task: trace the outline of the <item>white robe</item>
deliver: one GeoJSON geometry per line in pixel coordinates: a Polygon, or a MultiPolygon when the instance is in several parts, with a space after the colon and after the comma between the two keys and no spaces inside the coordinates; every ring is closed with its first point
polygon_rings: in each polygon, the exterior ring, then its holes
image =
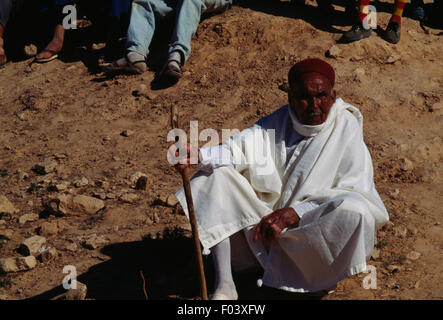
{"type": "MultiPolygon", "coordinates": [[[[264,269],[263,284],[272,287],[295,292],[318,291],[332,286],[344,278],[364,271],[376,240],[376,230],[389,220],[388,214],[374,186],[372,160],[363,139],[362,116],[357,108],[337,99],[324,123],[318,126],[308,126],[300,123],[288,104],[223,143],[231,152],[235,167],[219,167],[211,173],[199,172],[190,180],[200,239],[205,251],[238,231],[243,230],[254,254],[264,269]],[[277,240],[273,242],[268,253],[262,243],[252,241],[253,227],[266,215],[280,208],[292,207],[307,202],[314,202],[319,206],[302,215],[298,228],[284,230],[277,240]],[[306,137],[298,144],[288,162],[285,145],[293,130],[306,137]]],[[[186,214],[188,214],[185,196],[182,188],[176,194],[186,214]]]]}

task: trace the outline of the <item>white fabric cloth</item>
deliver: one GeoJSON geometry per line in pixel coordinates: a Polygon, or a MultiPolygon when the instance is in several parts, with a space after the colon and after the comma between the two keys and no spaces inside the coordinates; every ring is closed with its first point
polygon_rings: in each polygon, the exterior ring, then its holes
{"type": "MultiPolygon", "coordinates": [[[[345,277],[364,271],[376,240],[375,231],[389,220],[388,214],[374,186],[372,160],[363,139],[362,123],[364,119],[358,109],[346,103],[338,98],[331,109],[327,120],[320,126],[307,126],[300,123],[288,104],[259,121],[255,125],[228,139],[224,144],[231,152],[234,165],[216,168],[212,173],[199,171],[190,182],[201,243],[206,250],[240,230],[244,231],[250,247],[264,269],[263,284],[272,287],[297,292],[318,291],[332,286],[345,277]],[[309,202],[319,205],[303,215],[297,228],[285,230],[267,252],[261,242],[252,242],[253,227],[266,215],[276,210],[309,202]],[[294,130],[303,136],[288,159],[286,146],[294,134],[294,130]]],[[[182,188],[176,194],[186,214],[188,214],[185,196],[182,188]]]]}

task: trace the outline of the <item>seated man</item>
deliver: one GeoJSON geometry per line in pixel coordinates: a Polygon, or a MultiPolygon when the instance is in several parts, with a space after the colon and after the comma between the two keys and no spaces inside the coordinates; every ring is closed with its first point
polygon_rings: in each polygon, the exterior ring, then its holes
{"type": "MultiPolygon", "coordinates": [[[[201,148],[199,153],[200,171],[191,179],[191,187],[200,238],[205,253],[210,249],[213,256],[216,273],[215,292],[211,299],[237,299],[237,294],[231,271],[231,245],[242,258],[252,254],[263,269],[262,283],[267,286],[294,292],[314,292],[330,288],[344,278],[364,271],[376,241],[376,230],[388,221],[388,214],[374,186],[372,160],[363,139],[362,124],[362,115],[358,109],[338,98],[334,89],[335,73],[330,65],[319,59],[307,59],[294,65],[289,72],[289,105],[285,105],[240,133],[232,136],[220,146],[201,148]],[[247,243],[245,252],[239,254],[238,249],[242,247],[241,240],[247,243]]],[[[188,145],[188,155],[179,156],[174,144],[169,151],[171,155],[175,155],[175,168],[180,171],[191,163],[192,148],[188,145]]],[[[188,214],[184,193],[182,188],[176,194],[186,214],[188,214]]]]}
{"type": "MultiPolygon", "coordinates": [[[[359,12],[358,19],[359,21],[348,31],[343,34],[342,40],[346,42],[350,42],[360,40],[369,37],[371,34],[371,28],[364,23],[368,15],[369,11],[369,6],[370,0],[360,0],[359,12]]],[[[389,42],[395,44],[400,41],[401,27],[401,22],[403,11],[406,1],[407,0],[395,0],[395,5],[393,13],[386,29],[382,34],[384,39],[389,42]]]]}
{"type": "Polygon", "coordinates": [[[146,60],[155,29],[155,18],[158,17],[162,18],[175,11],[176,17],[176,22],[170,43],[168,60],[162,71],[163,76],[177,80],[182,76],[181,68],[188,58],[191,51],[191,40],[197,29],[202,14],[207,13],[225,11],[233,0],[174,0],[170,1],[166,0],[133,0],[130,24],[127,34],[126,54],[125,57],[112,63],[99,65],[105,73],[118,73],[141,74],[147,70],[146,60]]]}

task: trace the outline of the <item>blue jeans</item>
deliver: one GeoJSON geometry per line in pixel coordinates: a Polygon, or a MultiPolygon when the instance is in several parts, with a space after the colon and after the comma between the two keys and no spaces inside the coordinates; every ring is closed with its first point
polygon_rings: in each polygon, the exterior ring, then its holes
{"type": "Polygon", "coordinates": [[[230,0],[134,0],[132,6],[132,10],[126,45],[127,51],[132,51],[147,57],[155,29],[155,17],[162,18],[176,11],[175,27],[170,42],[169,52],[176,51],[180,51],[184,58],[183,63],[188,60],[191,50],[191,40],[197,29],[201,18],[201,14],[222,11],[228,8],[230,0]]]}

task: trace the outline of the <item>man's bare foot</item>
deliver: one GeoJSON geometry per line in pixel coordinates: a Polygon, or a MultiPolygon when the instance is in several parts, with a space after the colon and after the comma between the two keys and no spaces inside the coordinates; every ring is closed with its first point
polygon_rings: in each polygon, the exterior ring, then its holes
{"type": "Polygon", "coordinates": [[[64,41],[64,36],[65,30],[62,25],[57,25],[55,28],[54,36],[50,43],[47,45],[45,49],[36,56],[36,61],[45,61],[52,58],[54,56],[58,54],[62,49],[64,41]]]}

